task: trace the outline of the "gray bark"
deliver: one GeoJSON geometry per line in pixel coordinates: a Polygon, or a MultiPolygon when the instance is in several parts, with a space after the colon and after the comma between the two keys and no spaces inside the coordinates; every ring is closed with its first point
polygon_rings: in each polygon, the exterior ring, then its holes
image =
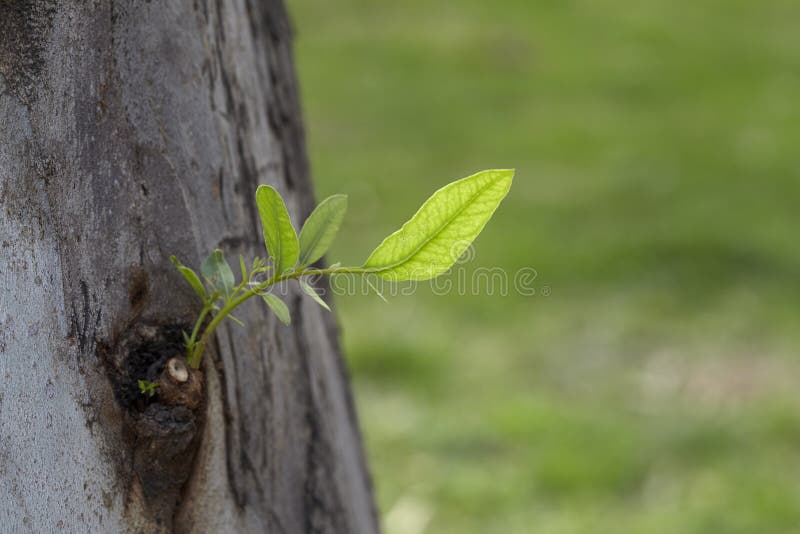
{"type": "Polygon", "coordinates": [[[196,315],[200,302],[168,261],[170,253],[196,267],[206,252],[220,246],[231,259],[265,254],[253,194],[258,183],[272,184],[283,194],[294,220],[303,220],[313,205],[290,48],[290,31],[282,3],[277,0],[84,1],[0,0],[0,411],[0,530],[11,532],[375,532],[377,526],[359,432],[332,317],[293,288],[288,297],[293,326],[281,326],[261,302],[249,301],[237,315],[248,327],[222,326],[204,361],[205,401],[198,411],[175,405],[156,412],[121,394],[135,377],[125,374],[130,348],[142,335],[171,336],[196,315]]]}

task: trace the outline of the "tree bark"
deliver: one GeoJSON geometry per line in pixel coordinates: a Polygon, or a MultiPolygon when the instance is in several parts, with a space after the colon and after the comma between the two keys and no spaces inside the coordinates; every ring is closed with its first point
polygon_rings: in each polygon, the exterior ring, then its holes
{"type": "Polygon", "coordinates": [[[210,250],[221,247],[229,258],[265,255],[253,196],[258,183],[272,184],[281,192],[295,221],[304,219],[313,206],[286,15],[280,0],[213,0],[94,1],[0,0],[0,439],[0,529],[11,532],[376,532],[377,526],[360,437],[333,318],[293,287],[288,296],[293,326],[283,327],[261,302],[249,301],[237,315],[247,326],[223,325],[205,357],[203,401],[199,408],[146,401],[135,393],[135,381],[180,349],[180,333],[198,313],[200,302],[167,259],[171,253],[195,267],[210,250]]]}

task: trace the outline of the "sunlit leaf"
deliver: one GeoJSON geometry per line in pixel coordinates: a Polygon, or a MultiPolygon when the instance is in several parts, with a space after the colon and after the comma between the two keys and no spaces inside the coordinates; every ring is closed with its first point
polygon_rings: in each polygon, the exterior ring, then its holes
{"type": "Polygon", "coordinates": [[[430,279],[447,271],[479,234],[509,190],[514,174],[514,170],[487,170],[449,184],[435,192],[422,206],[413,217],[397,231],[386,238],[372,253],[364,264],[365,268],[383,278],[394,281],[430,279]]]}

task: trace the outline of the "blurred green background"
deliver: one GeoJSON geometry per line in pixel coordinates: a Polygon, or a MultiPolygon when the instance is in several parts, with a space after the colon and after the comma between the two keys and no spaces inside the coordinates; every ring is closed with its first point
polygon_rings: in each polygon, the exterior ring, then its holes
{"type": "Polygon", "coordinates": [[[645,0],[361,1],[288,0],[297,32],[296,52],[313,168],[320,197],[340,191],[350,194],[350,213],[330,260],[360,263],[383,237],[401,225],[437,187],[486,167],[515,167],[518,172],[510,194],[475,244],[475,259],[459,268],[500,267],[512,275],[523,267],[537,270],[534,296],[477,294],[436,296],[425,284],[412,296],[390,297],[388,305],[373,295],[336,299],[382,518],[388,533],[798,532],[800,528],[800,367],[797,357],[800,317],[800,161],[800,4],[795,0],[645,0]]]}

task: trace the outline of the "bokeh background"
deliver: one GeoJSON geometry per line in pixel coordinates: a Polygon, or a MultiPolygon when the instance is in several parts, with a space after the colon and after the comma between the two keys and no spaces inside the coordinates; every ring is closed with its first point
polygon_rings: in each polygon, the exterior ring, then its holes
{"type": "Polygon", "coordinates": [[[424,284],[414,296],[337,298],[336,302],[382,517],[388,533],[797,532],[800,527],[800,363],[797,358],[800,317],[800,4],[795,0],[494,0],[442,0],[366,1],[288,0],[297,32],[296,53],[318,195],[348,192],[351,208],[330,260],[360,263],[383,237],[401,225],[437,187],[484,168],[513,167],[518,171],[510,194],[474,246],[474,258],[462,268],[499,267],[510,273],[534,267],[536,295],[436,295],[424,284]]]}

